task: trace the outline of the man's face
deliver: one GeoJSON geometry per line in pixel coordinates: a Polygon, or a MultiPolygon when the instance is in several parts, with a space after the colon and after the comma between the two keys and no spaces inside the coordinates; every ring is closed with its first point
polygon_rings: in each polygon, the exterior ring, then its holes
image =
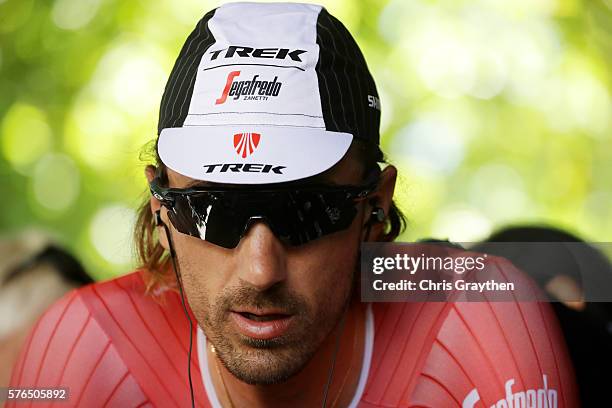
{"type": "MultiPolygon", "coordinates": [[[[338,322],[352,293],[360,243],[363,238],[365,201],[358,204],[359,212],[348,229],[322,237],[301,246],[293,247],[280,242],[266,224],[260,221],[251,226],[236,248],[227,249],[178,232],[172,228],[172,235],[187,298],[199,324],[215,347],[218,355],[229,371],[242,381],[253,384],[268,384],[282,382],[298,372],[305,366],[338,322]]],[[[328,182],[344,185],[361,183],[362,168],[348,156],[326,175],[328,182]]],[[[169,170],[170,187],[183,188],[194,181],[169,170]]]]}

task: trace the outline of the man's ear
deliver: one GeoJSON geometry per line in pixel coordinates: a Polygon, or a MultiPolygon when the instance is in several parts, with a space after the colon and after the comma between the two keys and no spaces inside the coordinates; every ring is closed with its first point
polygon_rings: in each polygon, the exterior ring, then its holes
{"type": "MultiPolygon", "coordinates": [[[[153,220],[157,219],[155,213],[159,210],[163,222],[169,225],[169,220],[167,216],[167,210],[163,208],[160,201],[151,194],[150,201],[150,208],[153,215],[153,220]]],[[[169,248],[168,241],[164,227],[161,225],[157,226],[158,237],[160,244],[164,249],[168,250],[169,248]]],[[[145,169],[145,174],[146,178],[149,183],[155,178],[156,172],[156,167],[152,165],[148,165],[145,169]]]]}
{"type": "Polygon", "coordinates": [[[371,214],[376,208],[380,208],[384,211],[385,219],[388,217],[391,207],[397,176],[397,169],[393,166],[389,164],[381,173],[377,189],[370,195],[370,205],[367,206],[367,212],[366,216],[371,225],[369,241],[377,241],[384,236],[386,222],[377,222],[375,217],[371,214]]]}

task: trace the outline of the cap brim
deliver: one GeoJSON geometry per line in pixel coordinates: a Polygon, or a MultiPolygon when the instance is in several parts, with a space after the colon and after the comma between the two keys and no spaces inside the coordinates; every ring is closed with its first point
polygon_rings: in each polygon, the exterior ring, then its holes
{"type": "Polygon", "coordinates": [[[350,146],[353,137],[350,133],[332,132],[319,128],[259,126],[210,126],[187,126],[189,127],[163,129],[158,139],[158,152],[163,163],[171,169],[181,174],[194,179],[218,183],[241,184],[263,184],[284,182],[307,178],[321,173],[329,169],[342,159],[350,146]]]}

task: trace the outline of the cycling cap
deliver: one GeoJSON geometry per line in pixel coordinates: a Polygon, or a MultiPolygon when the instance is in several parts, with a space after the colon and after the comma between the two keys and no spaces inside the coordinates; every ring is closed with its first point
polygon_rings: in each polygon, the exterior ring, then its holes
{"type": "Polygon", "coordinates": [[[344,156],[354,138],[377,145],[379,140],[380,104],[375,84],[359,48],[347,29],[321,6],[306,4],[285,4],[231,3],[212,10],[201,19],[187,39],[172,70],[161,101],[158,131],[158,153],[163,163],[176,172],[195,179],[219,183],[240,184],[266,184],[302,179],[318,174],[330,168],[344,156]]]}

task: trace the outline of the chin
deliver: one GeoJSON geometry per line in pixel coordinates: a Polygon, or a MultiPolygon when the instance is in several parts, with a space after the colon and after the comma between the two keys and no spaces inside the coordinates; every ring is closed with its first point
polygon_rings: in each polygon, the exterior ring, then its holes
{"type": "Polygon", "coordinates": [[[237,378],[243,382],[253,385],[267,385],[283,383],[301,371],[312,357],[317,346],[306,348],[304,344],[297,346],[290,346],[267,348],[254,348],[246,346],[240,346],[226,353],[218,348],[217,352],[224,366],[237,378]]]}

